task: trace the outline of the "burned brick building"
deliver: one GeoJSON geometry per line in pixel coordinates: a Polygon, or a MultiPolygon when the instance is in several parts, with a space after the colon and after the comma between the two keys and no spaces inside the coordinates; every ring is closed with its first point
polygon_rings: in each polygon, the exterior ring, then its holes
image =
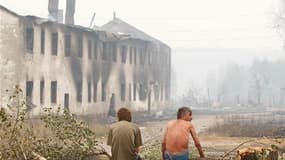
{"type": "Polygon", "coordinates": [[[170,98],[170,80],[171,58],[171,50],[169,46],[142,32],[134,27],[115,17],[113,20],[101,27],[97,27],[92,29],[72,24],[74,19],[69,19],[69,23],[63,24],[59,22],[41,18],[34,16],[21,16],[0,5],[0,90],[1,106],[4,107],[7,102],[7,94],[5,90],[9,89],[18,84],[23,90],[24,96],[28,104],[35,106],[31,111],[31,115],[39,115],[42,111],[43,107],[55,107],[59,105],[67,109],[72,113],[84,115],[105,114],[109,111],[111,100],[115,109],[122,106],[127,107],[134,111],[152,111],[161,109],[169,104],[170,98]]]}

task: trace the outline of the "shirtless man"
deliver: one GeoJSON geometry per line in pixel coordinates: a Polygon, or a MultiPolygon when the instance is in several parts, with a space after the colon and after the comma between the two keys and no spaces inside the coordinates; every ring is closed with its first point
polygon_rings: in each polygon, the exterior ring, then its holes
{"type": "Polygon", "coordinates": [[[188,160],[189,154],[188,145],[189,137],[189,133],[190,133],[192,137],[196,147],[198,150],[201,158],[205,157],[204,156],[204,153],[193,125],[192,125],[190,121],[192,120],[192,112],[190,108],[186,107],[182,107],[178,109],[177,115],[177,119],[169,121],[163,138],[162,147],[162,159],[165,160],[188,160]]]}

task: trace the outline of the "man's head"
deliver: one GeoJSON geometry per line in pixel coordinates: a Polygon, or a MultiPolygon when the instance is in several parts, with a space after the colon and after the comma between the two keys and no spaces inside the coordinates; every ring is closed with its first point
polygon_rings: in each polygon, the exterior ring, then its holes
{"type": "Polygon", "coordinates": [[[131,116],[131,112],[126,108],[120,108],[117,113],[118,121],[122,121],[123,120],[130,122],[131,122],[132,117],[131,116]]]}
{"type": "Polygon", "coordinates": [[[184,107],[179,108],[177,114],[177,119],[182,119],[187,121],[191,121],[192,119],[192,110],[188,107],[182,106],[184,107]]]}

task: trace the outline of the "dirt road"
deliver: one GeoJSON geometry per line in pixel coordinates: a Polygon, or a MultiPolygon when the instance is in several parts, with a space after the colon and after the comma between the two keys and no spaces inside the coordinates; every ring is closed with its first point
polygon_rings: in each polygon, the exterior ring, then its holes
{"type": "MultiPolygon", "coordinates": [[[[210,134],[209,133],[205,134],[202,132],[206,129],[214,125],[218,122],[220,122],[223,120],[217,116],[211,115],[194,115],[192,123],[193,123],[197,132],[198,132],[201,143],[206,156],[211,159],[219,159],[223,156],[229,151],[234,150],[229,155],[224,158],[227,159],[232,159],[235,157],[236,151],[234,148],[238,146],[242,143],[251,140],[254,142],[244,144],[242,148],[252,146],[260,146],[261,143],[270,144],[272,141],[266,138],[259,138],[237,137],[227,137],[210,134]],[[257,144],[256,142],[261,142],[257,144]]],[[[143,138],[143,142],[142,153],[146,156],[145,160],[156,160],[161,159],[161,154],[160,150],[161,142],[164,131],[167,121],[163,120],[159,121],[146,122],[139,124],[140,130],[141,128],[143,138]]],[[[198,153],[191,139],[189,146],[192,156],[198,158],[198,153]]],[[[106,142],[105,137],[102,142],[106,142]]],[[[107,150],[110,151],[110,147],[109,149],[107,145],[107,150]]]]}
{"type": "MultiPolygon", "coordinates": [[[[236,154],[236,150],[234,149],[242,143],[249,141],[253,141],[245,144],[239,148],[243,148],[251,146],[260,146],[260,143],[270,144],[272,141],[266,138],[259,138],[237,137],[227,137],[202,133],[204,130],[216,124],[216,122],[221,122],[222,120],[216,116],[210,115],[200,115],[198,116],[194,116],[192,122],[194,125],[197,132],[198,132],[201,143],[206,156],[211,159],[220,159],[230,151],[233,150],[229,155],[224,158],[227,159],[233,159],[236,154]]],[[[147,122],[140,125],[142,132],[144,145],[147,149],[150,144],[150,148],[156,147],[156,150],[152,150],[149,154],[156,154],[159,156],[160,149],[160,145],[164,131],[165,126],[167,123],[167,121],[158,121],[154,122],[147,122]]],[[[195,148],[192,139],[189,146],[194,158],[198,157],[198,153],[195,148]]],[[[153,157],[148,159],[154,159],[153,157]]]]}

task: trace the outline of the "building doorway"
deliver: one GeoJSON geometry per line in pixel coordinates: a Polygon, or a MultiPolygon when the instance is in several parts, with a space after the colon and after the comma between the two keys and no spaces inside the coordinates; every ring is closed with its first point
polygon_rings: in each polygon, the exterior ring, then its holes
{"type": "Polygon", "coordinates": [[[69,95],[70,94],[66,93],[64,95],[64,109],[68,111],[69,111],[69,95]]]}

